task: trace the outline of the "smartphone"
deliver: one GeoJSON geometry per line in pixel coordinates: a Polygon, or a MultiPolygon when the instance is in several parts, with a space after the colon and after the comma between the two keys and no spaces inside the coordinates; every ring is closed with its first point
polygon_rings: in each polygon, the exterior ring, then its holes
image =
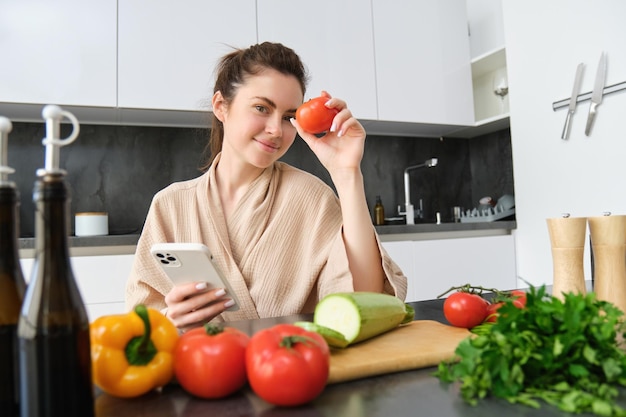
{"type": "Polygon", "coordinates": [[[205,245],[197,243],[162,243],[151,246],[151,254],[174,284],[178,284],[195,281],[206,281],[211,288],[224,288],[227,292],[227,296],[233,300],[235,304],[227,309],[227,311],[234,311],[239,310],[239,302],[235,294],[224,275],[221,272],[216,264],[210,251],[205,245]]]}

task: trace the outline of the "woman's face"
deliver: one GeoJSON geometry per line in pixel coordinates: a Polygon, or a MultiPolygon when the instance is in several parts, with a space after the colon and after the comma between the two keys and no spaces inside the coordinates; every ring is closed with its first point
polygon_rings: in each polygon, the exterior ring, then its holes
{"type": "Polygon", "coordinates": [[[246,163],[262,169],[267,167],[284,155],[294,141],[297,132],[291,123],[290,118],[295,117],[296,108],[303,102],[303,94],[298,80],[293,76],[283,74],[275,70],[268,69],[250,77],[239,87],[232,102],[228,105],[224,102],[220,92],[216,93],[213,100],[213,106],[215,114],[224,125],[224,139],[222,149],[222,159],[235,157],[246,163]]]}

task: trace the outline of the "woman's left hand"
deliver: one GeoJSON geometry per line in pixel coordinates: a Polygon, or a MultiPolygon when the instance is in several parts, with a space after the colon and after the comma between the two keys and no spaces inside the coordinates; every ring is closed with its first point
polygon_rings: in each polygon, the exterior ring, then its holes
{"type": "Polygon", "coordinates": [[[305,132],[294,118],[292,122],[299,134],[308,145],[331,175],[335,172],[345,169],[360,169],[361,160],[363,156],[366,134],[365,130],[358,120],[354,117],[348,108],[346,102],[337,98],[333,98],[326,92],[322,90],[322,96],[328,97],[327,107],[340,110],[334,119],[330,130],[321,137],[305,132]]]}

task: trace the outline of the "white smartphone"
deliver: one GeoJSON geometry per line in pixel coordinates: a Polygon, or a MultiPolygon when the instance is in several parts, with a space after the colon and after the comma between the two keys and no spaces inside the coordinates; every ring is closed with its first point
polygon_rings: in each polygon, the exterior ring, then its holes
{"type": "Polygon", "coordinates": [[[239,310],[239,302],[234,292],[228,282],[215,263],[212,254],[205,245],[197,243],[161,243],[151,246],[151,254],[174,284],[178,284],[195,281],[206,281],[210,287],[217,288],[224,288],[227,292],[227,296],[233,300],[235,304],[226,310],[233,311],[239,310]]]}

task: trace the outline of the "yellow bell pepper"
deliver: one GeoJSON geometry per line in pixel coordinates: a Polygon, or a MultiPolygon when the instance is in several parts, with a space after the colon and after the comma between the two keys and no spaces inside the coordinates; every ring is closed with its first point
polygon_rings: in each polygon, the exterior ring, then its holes
{"type": "Polygon", "coordinates": [[[174,350],[180,337],[174,324],[157,310],[138,305],[134,311],[126,314],[102,316],[90,324],[92,372],[94,383],[105,392],[114,396],[127,398],[139,396],[155,388],[162,387],[172,380],[174,373],[174,350]]]}

